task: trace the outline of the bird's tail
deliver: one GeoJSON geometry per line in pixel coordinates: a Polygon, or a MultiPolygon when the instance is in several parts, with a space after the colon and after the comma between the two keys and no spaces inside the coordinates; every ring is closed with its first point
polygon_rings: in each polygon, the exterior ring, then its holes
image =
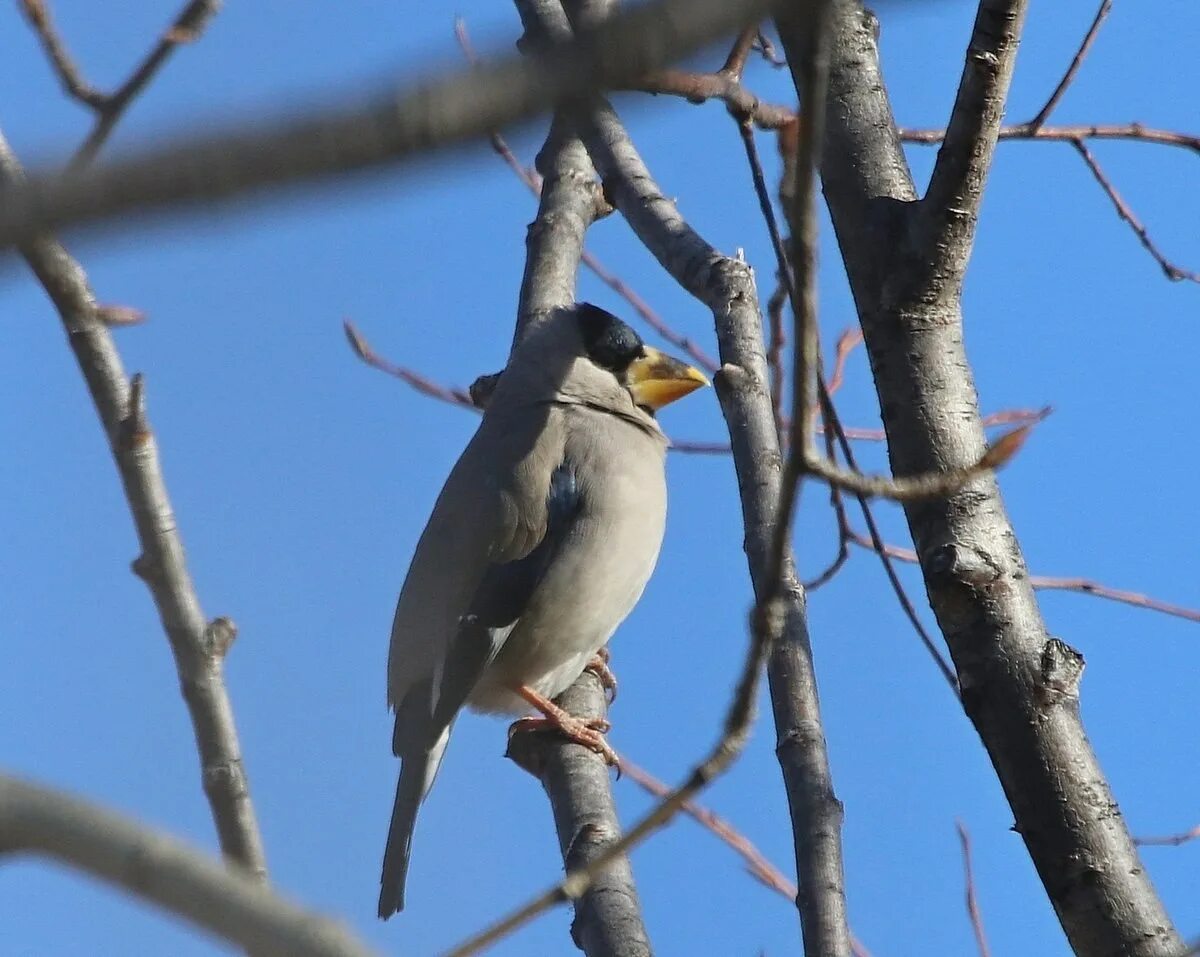
{"type": "Polygon", "coordinates": [[[404,908],[406,879],[408,870],[414,826],[419,808],[431,788],[439,768],[448,742],[450,729],[447,727],[430,748],[403,754],[382,868],[378,916],[385,920],[404,908]]]}

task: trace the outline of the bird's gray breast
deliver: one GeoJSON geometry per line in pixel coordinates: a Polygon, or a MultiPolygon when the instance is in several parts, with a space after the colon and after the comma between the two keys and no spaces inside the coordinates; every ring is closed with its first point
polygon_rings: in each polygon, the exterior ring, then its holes
{"type": "Polygon", "coordinates": [[[527,706],[511,689],[523,684],[548,697],[554,697],[570,685],[636,604],[655,566],[662,541],[666,518],[665,438],[618,417],[585,408],[566,408],[564,463],[573,470],[580,498],[575,516],[533,594],[494,662],[489,666],[468,700],[478,710],[520,712],[527,706]]]}

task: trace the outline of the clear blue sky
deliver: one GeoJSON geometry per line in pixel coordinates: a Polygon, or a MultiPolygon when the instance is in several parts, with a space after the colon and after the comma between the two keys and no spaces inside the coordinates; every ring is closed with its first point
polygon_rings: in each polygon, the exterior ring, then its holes
{"type": "MultiPolygon", "coordinates": [[[[343,917],[383,953],[430,956],[543,887],[561,871],[547,805],[537,785],[502,758],[505,724],[493,718],[465,718],[417,830],[408,912],[384,926],[374,918],[378,868],[396,772],[384,699],[384,662],[392,607],[415,541],[447,471],[475,425],[473,416],[422,397],[352,358],[339,327],[350,316],[379,350],[444,382],[464,383],[501,365],[509,341],[532,201],[482,144],[408,171],[73,244],[103,300],[143,308],[150,321],[116,334],[129,369],[143,371],[171,492],[205,611],[240,624],[227,672],[274,881],[284,892],[343,917]]],[[[1166,282],[1067,145],[1001,144],[966,291],[967,339],[985,410],[1052,403],[1057,410],[1000,479],[1033,572],[1078,575],[1197,606],[1194,424],[1199,289],[1166,282]]],[[[59,325],[39,287],[11,264],[0,272],[2,426],[0,759],[5,767],[86,795],[211,848],[216,847],[174,669],[145,588],[127,570],[137,547],[109,454],[59,325]]],[[[961,817],[975,837],[980,902],[996,954],[1068,953],[981,746],[899,612],[874,558],[858,552],[839,579],[811,599],[812,629],[837,791],[845,803],[849,905],[854,931],[879,956],[972,953],[954,820],[961,817]]],[[[659,571],[613,647],[622,686],[611,740],[635,760],[672,781],[713,741],[742,651],[749,594],[731,461],[675,455],[670,459],[671,515],[659,571]]],[[[465,0],[455,8],[382,2],[303,4],[230,2],[198,46],[181,51],[124,123],[115,148],[271,106],[298,109],[338,88],[456,62],[451,16],[464,14],[481,49],[511,48],[518,22],[507,5],[465,0]]],[[[1178,831],[1200,821],[1194,702],[1200,632],[1194,624],[1077,595],[1042,596],[1051,630],[1086,654],[1083,716],[1131,826],[1141,834],[1178,831]]],[[[798,954],[795,911],[746,876],[729,850],[683,819],[634,855],[651,933],[661,954],[798,954]]],[[[727,253],[743,247],[767,292],[773,265],[733,129],[721,108],[630,95],[617,101],[652,169],[695,226],[727,253]]],[[[1143,123],[1196,130],[1195,10],[1179,0],[1118,5],[1056,121],[1143,123]]],[[[4,861],[0,869],[4,950],[13,955],[212,954],[212,943],[115,893],[36,861],[4,861]]],[[[974,5],[947,1],[884,10],[884,63],[901,122],[940,125],[953,97],[974,5]]],[[[23,157],[59,155],[84,134],[88,117],[63,97],[11,3],[0,14],[0,125],[23,157]]],[[[1168,254],[1200,269],[1195,155],[1148,146],[1098,143],[1095,151],[1168,254]]],[[[94,3],[59,0],[53,10],[88,76],[103,88],[120,79],[175,10],[172,2],[123,4],[119,17],[94,3]]],[[[759,722],[745,759],[705,797],[790,873],[790,838],[769,720],[759,722]]],[[[1092,2],[1035,4],[1020,56],[1009,116],[1030,117],[1054,85],[1095,11],[1092,2]]],[[[710,324],[613,217],[591,231],[591,246],[680,328],[713,348],[710,324]]],[[[1145,860],[1184,933],[1200,933],[1200,845],[1145,851],[1145,860]]],[[[810,489],[796,544],[803,569],[819,568],[835,546],[823,491],[810,489]]],[[[662,420],[677,438],[719,439],[723,420],[709,391],[667,410],[662,420]]],[[[822,277],[823,325],[829,340],[854,320],[840,264],[827,231],[822,277]]],[[[571,953],[562,908],[494,950],[503,955],[571,953]]],[[[853,361],[841,403],[848,424],[877,425],[877,407],[862,354],[853,361]]],[[[766,97],[787,99],[785,78],[754,62],[747,80],[766,97]]],[[[649,806],[630,781],[616,786],[624,820],[649,806]]],[[[586,274],[580,294],[624,314],[630,310],[586,274]]],[[[512,138],[526,160],[543,132],[541,124],[512,138]]],[[[880,509],[892,540],[903,541],[898,514],[880,509]]],[[[933,151],[913,148],[917,175],[926,175],[933,151]]],[[[915,575],[905,572],[926,622],[932,622],[915,575]]],[[[881,449],[862,447],[863,459],[880,467],[881,449]]]]}

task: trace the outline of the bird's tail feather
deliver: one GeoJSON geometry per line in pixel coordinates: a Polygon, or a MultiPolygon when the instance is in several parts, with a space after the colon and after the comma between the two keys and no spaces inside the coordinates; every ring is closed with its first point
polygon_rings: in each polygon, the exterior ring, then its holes
{"type": "Polygon", "coordinates": [[[405,901],[405,887],[411,850],[412,836],[418,810],[433,784],[448,742],[450,729],[446,728],[431,748],[402,755],[402,765],[397,785],[390,825],[383,861],[378,916],[385,920],[394,914],[403,910],[405,901]]]}

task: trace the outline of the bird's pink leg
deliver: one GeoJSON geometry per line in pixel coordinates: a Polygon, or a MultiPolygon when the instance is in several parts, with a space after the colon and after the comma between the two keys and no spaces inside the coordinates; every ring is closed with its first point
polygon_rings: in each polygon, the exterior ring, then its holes
{"type": "Polygon", "coordinates": [[[580,744],[601,755],[610,766],[619,767],[620,763],[618,756],[602,735],[612,727],[606,719],[583,719],[573,716],[550,700],[526,686],[520,686],[513,690],[545,717],[529,717],[520,719],[510,726],[509,737],[519,732],[551,729],[556,731],[571,741],[580,744]]]}

